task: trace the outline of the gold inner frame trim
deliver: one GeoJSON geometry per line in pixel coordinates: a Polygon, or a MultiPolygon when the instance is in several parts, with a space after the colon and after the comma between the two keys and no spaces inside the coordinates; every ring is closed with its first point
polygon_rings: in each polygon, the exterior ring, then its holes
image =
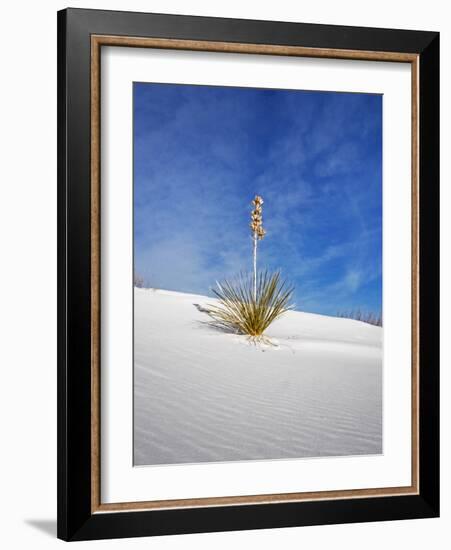
{"type": "Polygon", "coordinates": [[[419,195],[419,56],[415,54],[289,46],[171,39],[100,35],[91,35],[91,42],[91,513],[103,513],[123,511],[241,505],[310,501],[409,495],[419,494],[419,195]],[[411,259],[412,290],[411,294],[412,316],[412,386],[411,391],[412,413],[411,421],[412,461],[412,477],[410,486],[327,491],[215,497],[131,502],[101,503],[100,444],[100,222],[101,179],[100,172],[100,84],[101,78],[100,55],[102,46],[130,47],[232,53],[361,60],[410,63],[411,67],[411,112],[412,134],[411,138],[412,160],[411,210],[412,214],[411,228],[412,242],[411,259]]]}

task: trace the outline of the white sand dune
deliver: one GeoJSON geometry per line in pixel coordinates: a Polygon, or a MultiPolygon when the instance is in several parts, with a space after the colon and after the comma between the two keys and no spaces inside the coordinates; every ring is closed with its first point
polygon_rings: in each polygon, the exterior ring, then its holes
{"type": "Polygon", "coordinates": [[[382,329],[357,321],[292,311],[274,323],[266,333],[277,346],[267,347],[251,345],[244,336],[224,333],[206,324],[209,318],[201,309],[215,301],[211,298],[161,290],[135,289],[134,422],[134,465],[143,465],[378,454],[382,453],[382,329]]]}

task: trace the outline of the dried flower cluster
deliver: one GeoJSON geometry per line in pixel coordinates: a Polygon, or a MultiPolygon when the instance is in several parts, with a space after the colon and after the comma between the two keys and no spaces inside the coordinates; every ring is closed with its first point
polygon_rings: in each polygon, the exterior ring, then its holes
{"type": "Polygon", "coordinates": [[[256,195],[252,201],[253,207],[251,214],[251,221],[250,226],[252,231],[253,247],[253,290],[254,300],[257,300],[257,241],[262,240],[265,234],[262,224],[262,206],[264,201],[260,195],[256,195]]]}
{"type": "Polygon", "coordinates": [[[250,225],[254,238],[258,238],[259,240],[263,239],[266,233],[262,225],[262,206],[264,201],[260,195],[256,195],[252,202],[254,207],[251,213],[251,221],[250,225]]]}

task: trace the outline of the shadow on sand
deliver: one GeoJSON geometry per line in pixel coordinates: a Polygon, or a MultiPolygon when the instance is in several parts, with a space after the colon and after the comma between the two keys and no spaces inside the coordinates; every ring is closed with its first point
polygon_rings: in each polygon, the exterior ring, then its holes
{"type": "MultiPolygon", "coordinates": [[[[217,331],[222,333],[233,334],[239,334],[239,331],[233,329],[213,320],[208,321],[198,321],[199,326],[203,328],[209,328],[217,331]]],[[[199,311],[208,315],[210,310],[199,304],[193,303],[194,307],[199,311]]]]}

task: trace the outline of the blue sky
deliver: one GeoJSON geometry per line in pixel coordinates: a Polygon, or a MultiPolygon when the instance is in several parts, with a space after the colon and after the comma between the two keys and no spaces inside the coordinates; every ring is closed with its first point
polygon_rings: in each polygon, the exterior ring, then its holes
{"type": "Polygon", "coordinates": [[[278,269],[295,287],[296,309],[332,315],[353,309],[380,312],[382,298],[382,96],[364,94],[134,83],[134,226],[135,272],[143,276],[149,286],[208,295],[217,281],[252,269],[252,244],[249,226],[250,202],[256,193],[264,197],[263,223],[268,235],[258,245],[258,266],[278,269]]]}

